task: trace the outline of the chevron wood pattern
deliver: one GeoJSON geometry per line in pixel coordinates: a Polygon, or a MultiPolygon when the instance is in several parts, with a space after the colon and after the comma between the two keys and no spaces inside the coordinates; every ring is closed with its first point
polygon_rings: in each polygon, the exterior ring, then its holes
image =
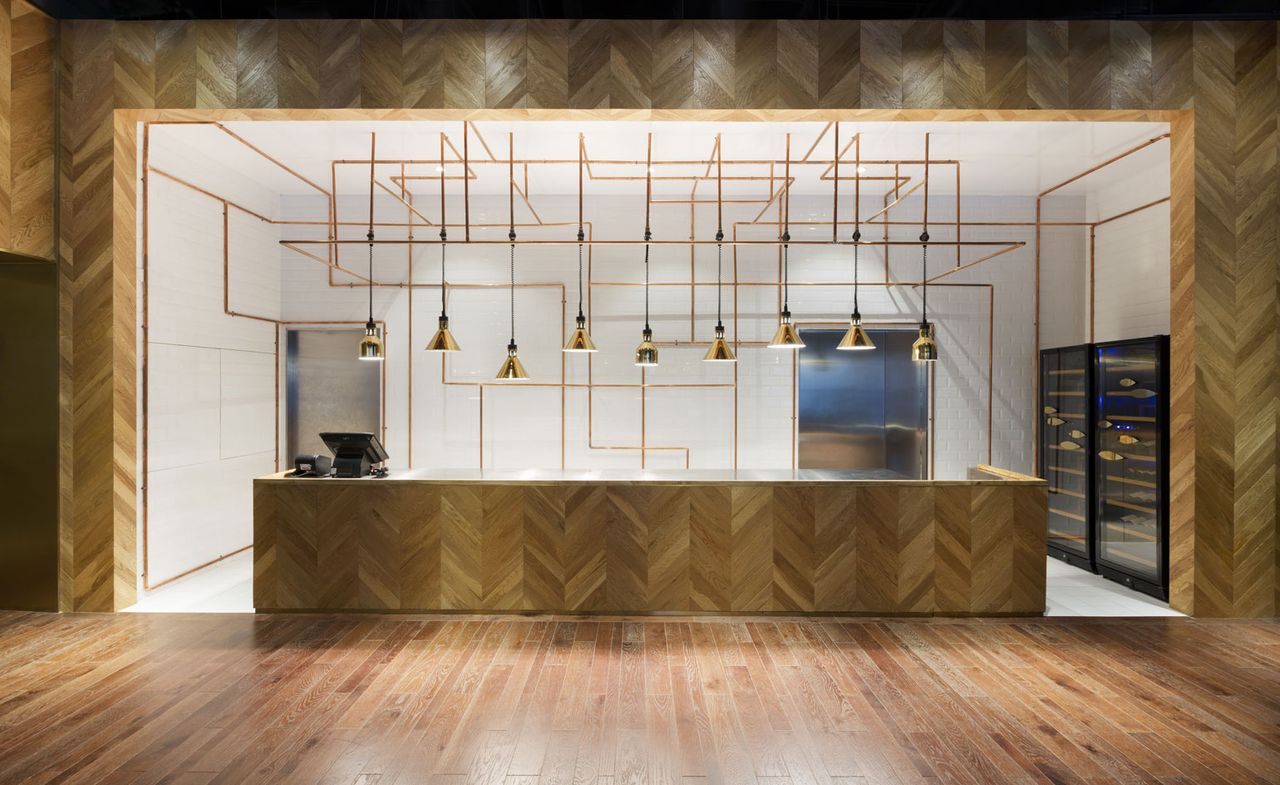
{"type": "MultiPolygon", "coordinates": [[[[64,22],[61,27],[61,227],[57,245],[63,265],[64,462],[63,550],[66,608],[107,609],[124,604],[114,589],[131,558],[107,543],[132,504],[133,470],[128,464],[129,412],[123,401],[133,348],[123,335],[133,267],[115,264],[111,204],[111,112],[116,108],[213,109],[409,107],[441,108],[775,109],[779,108],[890,109],[1195,109],[1187,156],[1194,181],[1181,186],[1195,209],[1172,208],[1188,226],[1174,241],[1191,247],[1175,261],[1173,323],[1191,326],[1172,346],[1180,373],[1183,438],[1175,440],[1173,604],[1198,615],[1275,614],[1280,606],[1280,568],[1254,556],[1277,538],[1277,506],[1263,502],[1276,476],[1276,385],[1261,378],[1258,357],[1277,358],[1266,338],[1268,310],[1251,307],[1273,294],[1262,267],[1275,222],[1275,88],[1274,23],[1134,22],[1123,21],[946,23],[884,20],[821,23],[696,21],[635,24],[605,20],[523,23],[423,20],[401,22],[215,20],[184,22],[64,22]],[[1242,325],[1226,317],[1243,309],[1252,315],[1242,325]],[[117,456],[110,470],[100,468],[102,455],[117,456]]],[[[0,1],[0,247],[53,256],[52,81],[54,23],[22,0],[0,1]]],[[[730,601],[734,576],[690,577],[693,594],[711,605],[730,601]]],[[[693,536],[717,533],[699,522],[697,494],[690,495],[693,536]]],[[[472,587],[453,588],[465,599],[472,587]]]]}
{"type": "Polygon", "coordinates": [[[1037,613],[1043,611],[1045,492],[1040,482],[916,483],[628,483],[484,484],[407,481],[322,482],[264,478],[255,484],[255,602],[259,610],[429,610],[627,612],[859,612],[889,614],[1037,613]]]}

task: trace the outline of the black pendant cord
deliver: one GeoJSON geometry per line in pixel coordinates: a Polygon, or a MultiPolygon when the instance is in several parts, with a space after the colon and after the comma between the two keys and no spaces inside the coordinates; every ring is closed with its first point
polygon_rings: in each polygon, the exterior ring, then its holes
{"type": "Polygon", "coordinates": [[[371,330],[375,327],[373,317],[373,272],[372,268],[375,236],[374,231],[374,199],[376,144],[376,134],[371,133],[370,174],[369,203],[369,225],[367,233],[369,252],[368,268],[369,288],[369,312],[367,328],[371,330]]]}
{"type": "Polygon", "coordinates": [[[441,246],[441,318],[447,318],[446,279],[446,254],[447,232],[443,227],[440,232],[441,246]]]}
{"type": "Polygon", "coordinates": [[[860,225],[860,178],[861,174],[860,153],[860,134],[855,139],[855,171],[854,228],[852,236],[853,244],[853,265],[854,299],[852,319],[855,323],[860,321],[861,317],[859,306],[859,250],[861,238],[860,225]]]}
{"type": "Polygon", "coordinates": [[[649,269],[651,231],[650,222],[651,188],[651,168],[652,133],[648,133],[648,140],[646,162],[646,195],[644,240],[645,244],[644,255],[645,287],[645,308],[644,331],[647,336],[651,332],[650,327],[650,267],[649,269]]]}
{"type": "Polygon", "coordinates": [[[516,350],[515,331],[515,250],[516,234],[514,220],[514,148],[513,133],[509,132],[509,225],[508,237],[510,245],[510,319],[511,335],[508,349],[512,352],[516,350]]]}
{"type": "Polygon", "coordinates": [[[927,268],[927,254],[929,237],[928,228],[929,163],[929,134],[925,134],[924,173],[924,192],[923,211],[922,232],[919,238],[922,244],[922,316],[921,327],[925,329],[928,325],[927,308],[928,275],[927,268]]]}
{"type": "Polygon", "coordinates": [[[783,211],[784,217],[784,226],[781,238],[783,245],[783,309],[782,313],[784,317],[789,316],[789,243],[791,238],[789,232],[790,185],[790,132],[786,137],[786,159],[784,176],[785,200],[783,211]]]}
{"type": "Polygon", "coordinates": [[[722,242],[724,238],[722,212],[723,199],[722,188],[722,151],[721,147],[722,141],[718,134],[716,143],[717,161],[717,231],[716,235],[717,253],[717,330],[723,331],[722,314],[722,242]]]}
{"type": "Polygon", "coordinates": [[[583,244],[585,237],[583,226],[583,201],[584,197],[583,186],[584,141],[583,134],[579,134],[578,169],[579,200],[578,207],[578,229],[577,233],[578,249],[578,313],[577,318],[579,322],[584,322],[585,318],[583,310],[583,244]]]}

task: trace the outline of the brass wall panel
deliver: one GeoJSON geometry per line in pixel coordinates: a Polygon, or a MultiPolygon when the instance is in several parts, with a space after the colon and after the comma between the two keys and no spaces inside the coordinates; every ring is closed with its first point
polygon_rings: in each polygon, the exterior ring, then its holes
{"type": "Polygon", "coordinates": [[[981,482],[730,483],[676,482],[439,483],[408,480],[367,481],[268,479],[255,481],[255,604],[258,610],[543,611],[584,612],[855,612],[885,614],[994,614],[1043,612],[1045,489],[1043,482],[990,482],[981,482]],[[455,504],[462,513],[440,514],[441,504],[455,504]]]}
{"type": "Polygon", "coordinates": [[[16,258],[0,252],[0,432],[4,448],[0,452],[0,495],[6,502],[0,518],[0,609],[52,611],[58,609],[58,488],[57,484],[58,442],[57,267],[52,263],[16,258]]]}
{"type": "Polygon", "coordinates": [[[110,112],[115,108],[414,107],[472,109],[498,105],[552,108],[872,108],[1195,109],[1186,179],[1173,189],[1196,208],[1173,206],[1175,243],[1190,243],[1192,251],[1174,256],[1174,314],[1173,364],[1180,367],[1181,432],[1174,444],[1172,604],[1197,615],[1274,615],[1280,607],[1280,565],[1256,554],[1280,553],[1275,499],[1277,390],[1259,364],[1277,362],[1272,309],[1252,305],[1277,300],[1273,247],[1277,215],[1275,22],[1003,22],[938,24],[884,20],[840,23],[748,22],[638,23],[592,20],[526,24],[523,39],[499,22],[428,20],[367,27],[357,20],[143,22],[69,21],[55,24],[21,0],[0,2],[0,123],[7,124],[8,149],[0,151],[0,244],[49,256],[53,249],[52,110],[40,97],[53,80],[17,78],[52,55],[53,29],[62,35],[61,201],[63,412],[63,528],[64,608],[107,611],[130,600],[129,549],[110,542],[133,512],[131,302],[133,259],[112,263],[110,112]],[[511,57],[515,70],[496,66],[489,53],[511,57]],[[400,40],[398,80],[393,60],[397,24],[400,40]]]}

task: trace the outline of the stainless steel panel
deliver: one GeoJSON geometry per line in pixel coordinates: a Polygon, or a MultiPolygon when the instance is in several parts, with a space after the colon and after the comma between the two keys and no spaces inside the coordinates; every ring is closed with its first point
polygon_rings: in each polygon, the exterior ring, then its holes
{"type": "Polygon", "coordinates": [[[910,360],[910,347],[916,333],[904,330],[869,330],[877,348],[870,351],[837,351],[843,330],[805,330],[802,335],[807,347],[800,354],[798,392],[798,466],[805,469],[883,469],[908,477],[926,477],[928,414],[927,368],[910,360]]]}
{"type": "Polygon", "coordinates": [[[297,454],[328,454],[328,449],[318,437],[319,432],[331,431],[378,432],[380,421],[380,363],[357,360],[355,351],[364,330],[291,330],[287,332],[286,359],[286,429],[289,461],[297,454]]]}

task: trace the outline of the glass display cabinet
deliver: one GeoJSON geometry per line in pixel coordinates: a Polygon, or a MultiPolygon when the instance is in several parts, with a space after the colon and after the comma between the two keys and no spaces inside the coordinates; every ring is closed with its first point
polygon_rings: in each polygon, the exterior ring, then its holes
{"type": "Polygon", "coordinates": [[[1094,481],[1095,565],[1098,572],[1142,592],[1167,600],[1168,590],[1168,337],[1157,337],[1095,344],[1093,351],[1093,373],[1095,406],[1092,450],[1094,481]]]}
{"type": "Polygon", "coordinates": [[[1090,394],[1093,368],[1090,345],[1041,350],[1040,358],[1039,473],[1048,483],[1048,554],[1078,567],[1093,571],[1095,558],[1091,500],[1092,480],[1092,398],[1090,394]]]}

